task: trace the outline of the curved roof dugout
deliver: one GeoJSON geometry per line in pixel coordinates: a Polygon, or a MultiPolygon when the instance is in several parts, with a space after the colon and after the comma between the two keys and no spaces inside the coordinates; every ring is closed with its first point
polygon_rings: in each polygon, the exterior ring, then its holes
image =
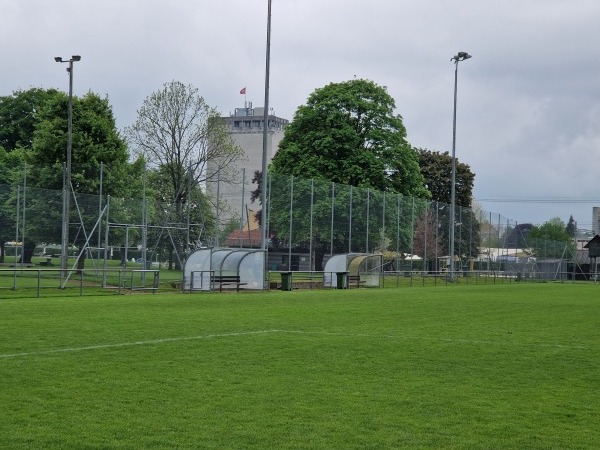
{"type": "Polygon", "coordinates": [[[264,251],[255,249],[225,248],[205,248],[192,253],[186,262],[184,269],[182,286],[184,290],[211,290],[210,275],[240,275],[240,289],[250,289],[259,290],[264,289],[264,251]]]}
{"type": "Polygon", "coordinates": [[[337,273],[346,272],[348,276],[357,279],[357,284],[368,286],[379,286],[382,274],[383,255],[379,254],[359,253],[342,254],[334,255],[326,262],[324,270],[324,287],[337,287],[337,273]]]}

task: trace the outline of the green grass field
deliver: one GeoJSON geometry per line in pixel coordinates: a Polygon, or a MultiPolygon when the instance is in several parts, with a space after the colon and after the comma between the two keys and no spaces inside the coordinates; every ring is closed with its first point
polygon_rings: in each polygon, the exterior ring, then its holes
{"type": "Polygon", "coordinates": [[[12,299],[0,300],[0,449],[185,449],[189,448],[220,449],[561,448],[600,448],[600,286],[591,284],[547,284],[476,285],[426,288],[327,290],[225,294],[144,294],[117,296],[12,299]]]}

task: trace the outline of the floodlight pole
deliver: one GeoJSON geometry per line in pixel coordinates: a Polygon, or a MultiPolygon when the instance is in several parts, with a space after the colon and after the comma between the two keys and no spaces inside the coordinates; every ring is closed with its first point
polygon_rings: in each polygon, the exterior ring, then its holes
{"type": "Polygon", "coordinates": [[[73,81],[73,63],[80,60],[82,56],[74,55],[69,59],[64,61],[62,57],[54,57],[55,61],[61,63],[68,63],[67,71],[69,75],[68,110],[67,152],[65,176],[63,178],[63,207],[62,230],[61,268],[63,272],[61,272],[61,279],[67,274],[64,272],[68,267],[68,245],[70,201],[71,189],[71,165],[72,143],[72,103],[73,81]]]}
{"type": "Polygon", "coordinates": [[[449,253],[449,280],[454,281],[455,274],[454,253],[455,241],[454,232],[455,218],[456,196],[456,161],[455,157],[456,139],[457,92],[457,78],[458,62],[471,58],[471,55],[465,52],[460,52],[450,59],[455,62],[454,92],[453,125],[452,155],[451,172],[451,197],[449,225],[450,250],[449,253]]]}
{"type": "MultiPolygon", "coordinates": [[[[268,142],[269,96],[270,64],[270,51],[271,29],[271,0],[268,0],[267,34],[266,51],[266,61],[265,78],[264,97],[263,128],[262,168],[261,185],[261,201],[262,205],[261,222],[261,250],[266,252],[267,246],[267,238],[266,234],[267,224],[267,172],[267,163],[268,157],[267,146],[268,142]]],[[[267,260],[265,253],[265,265],[267,260]]]]}

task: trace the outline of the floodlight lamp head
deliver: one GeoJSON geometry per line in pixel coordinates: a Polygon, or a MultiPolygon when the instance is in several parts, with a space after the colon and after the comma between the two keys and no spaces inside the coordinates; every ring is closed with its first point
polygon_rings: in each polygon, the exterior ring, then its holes
{"type": "Polygon", "coordinates": [[[81,60],[81,56],[79,55],[73,55],[71,59],[73,60],[71,61],[79,61],[81,60]]]}
{"type": "Polygon", "coordinates": [[[62,57],[54,57],[54,60],[57,62],[63,62],[62,57]]]}
{"type": "Polygon", "coordinates": [[[451,59],[457,62],[460,61],[463,61],[472,57],[471,55],[470,55],[466,52],[459,52],[457,55],[451,59]]]}

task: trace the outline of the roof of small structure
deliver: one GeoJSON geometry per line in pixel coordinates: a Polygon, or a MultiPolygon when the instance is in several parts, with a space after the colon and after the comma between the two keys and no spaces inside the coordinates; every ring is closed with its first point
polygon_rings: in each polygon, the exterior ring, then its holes
{"type": "Polygon", "coordinates": [[[262,238],[260,229],[252,229],[250,230],[236,230],[232,231],[225,241],[225,245],[232,247],[240,246],[248,248],[257,248],[261,246],[261,238],[262,238]]]}
{"type": "Polygon", "coordinates": [[[596,234],[587,244],[585,244],[583,248],[596,248],[600,247],[600,235],[596,234]]]}

